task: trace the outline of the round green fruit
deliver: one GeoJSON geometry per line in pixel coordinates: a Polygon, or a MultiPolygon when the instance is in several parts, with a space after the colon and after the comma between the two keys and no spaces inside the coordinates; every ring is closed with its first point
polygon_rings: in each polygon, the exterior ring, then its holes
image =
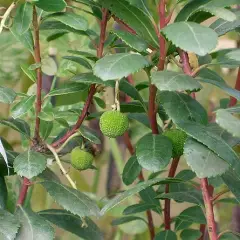
{"type": "Polygon", "coordinates": [[[129,121],[127,117],[122,113],[118,111],[108,111],[103,113],[100,119],[100,128],[103,134],[108,137],[113,138],[117,138],[115,137],[123,135],[125,131],[127,131],[129,125],[129,121]]]}
{"type": "Polygon", "coordinates": [[[73,167],[79,170],[84,170],[89,169],[92,165],[94,158],[92,154],[81,149],[82,148],[76,147],[78,148],[74,148],[71,153],[71,163],[73,167]]]}
{"type": "Polygon", "coordinates": [[[179,157],[183,154],[184,146],[185,142],[187,138],[187,134],[184,132],[178,129],[170,129],[172,130],[167,130],[167,131],[163,133],[163,135],[169,138],[172,143],[173,147],[172,157],[175,158],[175,157],[179,157]]]}

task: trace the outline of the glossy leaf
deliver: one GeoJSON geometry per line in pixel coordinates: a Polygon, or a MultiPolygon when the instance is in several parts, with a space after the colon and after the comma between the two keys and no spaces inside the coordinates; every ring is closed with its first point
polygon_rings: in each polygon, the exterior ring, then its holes
{"type": "Polygon", "coordinates": [[[0,153],[4,160],[5,164],[8,169],[8,173],[9,171],[9,164],[8,159],[5,148],[4,147],[2,143],[1,137],[0,139],[0,153]]]}
{"type": "Polygon", "coordinates": [[[137,33],[138,35],[144,39],[151,45],[154,47],[158,47],[159,46],[156,34],[152,23],[148,16],[141,10],[125,1],[126,0],[101,0],[100,2],[104,7],[108,9],[127,24],[133,28],[137,33]]]}
{"type": "Polygon", "coordinates": [[[215,153],[209,149],[209,148],[195,140],[189,138],[186,142],[184,146],[184,155],[187,162],[187,163],[196,174],[199,178],[205,178],[214,177],[220,175],[221,175],[227,171],[229,167],[229,164],[228,164],[223,160],[215,153]]]}
{"type": "Polygon", "coordinates": [[[197,81],[198,80],[201,82],[210,84],[214,85],[218,87],[229,95],[234,97],[240,100],[240,91],[237,90],[232,88],[226,84],[224,80],[215,72],[209,69],[202,69],[199,73],[197,77],[197,81]]]}
{"type": "Polygon", "coordinates": [[[14,28],[18,31],[19,35],[25,34],[27,30],[28,31],[32,22],[32,5],[28,2],[21,4],[17,7],[16,14],[14,18],[14,28]]]}
{"type": "Polygon", "coordinates": [[[191,229],[184,229],[181,233],[180,235],[181,239],[188,240],[195,240],[200,238],[202,234],[199,230],[191,229]]]}
{"type": "Polygon", "coordinates": [[[128,207],[124,209],[123,214],[124,215],[128,215],[144,212],[148,210],[150,210],[156,208],[156,206],[154,204],[140,203],[139,204],[135,204],[128,207]]]}
{"type": "Polygon", "coordinates": [[[40,240],[44,239],[49,240],[53,240],[54,238],[54,230],[52,226],[43,218],[36,213],[35,213],[30,209],[19,206],[19,207],[16,213],[17,218],[18,218],[22,225],[17,235],[16,240],[28,239],[29,240],[40,240]]]}
{"type": "Polygon", "coordinates": [[[174,231],[168,230],[167,230],[157,233],[154,239],[155,240],[163,240],[161,239],[168,240],[177,240],[177,236],[176,233],[172,232],[174,231]]]}
{"type": "Polygon", "coordinates": [[[142,168],[139,164],[137,160],[136,156],[131,156],[124,167],[122,175],[122,179],[125,185],[129,185],[133,183],[136,180],[142,169],[142,168]]]}
{"type": "Polygon", "coordinates": [[[240,122],[238,118],[233,116],[233,115],[226,110],[224,109],[220,109],[216,111],[216,121],[219,126],[226,130],[230,133],[235,137],[240,137],[240,122]]]}
{"type": "Polygon", "coordinates": [[[193,203],[198,205],[203,206],[203,201],[201,192],[200,192],[196,190],[191,190],[193,191],[184,192],[186,191],[182,192],[164,193],[159,195],[158,198],[165,199],[165,198],[169,199],[173,199],[178,201],[185,202],[193,203]]]}
{"type": "Polygon", "coordinates": [[[53,128],[53,122],[49,121],[41,121],[40,128],[40,134],[43,139],[46,140],[50,134],[53,128]]]}
{"type": "Polygon", "coordinates": [[[221,50],[214,54],[218,55],[217,56],[217,61],[216,63],[221,65],[222,67],[231,68],[237,68],[240,64],[240,56],[239,58],[240,53],[240,49],[226,49],[222,50],[221,50]]]}
{"type": "Polygon", "coordinates": [[[185,74],[176,72],[169,71],[165,70],[167,71],[153,72],[151,77],[152,81],[160,91],[188,91],[199,91],[202,87],[195,79],[185,74]]]}
{"type": "Polygon", "coordinates": [[[138,71],[143,68],[149,65],[149,63],[146,59],[146,58],[141,55],[133,53],[116,53],[118,54],[110,55],[106,56],[96,62],[96,64],[94,67],[94,74],[100,78],[105,81],[107,80],[111,80],[120,79],[138,71]]]}
{"type": "Polygon", "coordinates": [[[84,18],[80,15],[78,15],[72,12],[66,12],[62,13],[56,13],[49,16],[49,17],[55,19],[53,20],[59,21],[64,24],[74,29],[79,30],[86,31],[88,28],[88,23],[85,18],[84,18]]]}
{"type": "Polygon", "coordinates": [[[142,167],[150,171],[156,172],[163,169],[169,164],[172,154],[172,146],[171,142],[167,137],[160,135],[156,135],[148,134],[139,140],[136,146],[136,154],[138,162],[142,167]]]}
{"type": "Polygon", "coordinates": [[[186,120],[189,119],[203,124],[207,124],[208,122],[208,118],[207,113],[203,107],[197,101],[193,99],[188,95],[183,93],[175,92],[162,91],[161,93],[160,91],[160,102],[168,115],[172,120],[173,122],[186,120]],[[178,106],[177,108],[175,107],[178,106]]]}
{"type": "Polygon", "coordinates": [[[77,190],[74,189],[56,182],[46,181],[45,181],[40,183],[43,185],[43,186],[58,204],[59,204],[65,209],[81,217],[90,216],[99,216],[99,209],[95,202],[92,200],[86,195],[77,190]]]}
{"type": "Polygon", "coordinates": [[[18,220],[17,220],[15,216],[8,212],[4,210],[0,209],[0,224],[1,228],[0,229],[0,235],[3,240],[14,240],[18,231],[20,224],[18,220]]]}
{"type": "MultiPolygon", "coordinates": [[[[0,209],[5,209],[7,204],[7,199],[8,193],[6,184],[5,180],[3,176],[0,176],[0,209]]],[[[0,214],[1,216],[1,212],[0,214]]],[[[1,229],[0,231],[1,233],[1,229]]]]}
{"type": "Polygon", "coordinates": [[[11,111],[12,113],[12,117],[15,119],[20,117],[27,113],[28,111],[34,107],[34,104],[36,96],[32,95],[33,96],[29,96],[22,99],[22,100],[12,107],[11,111]]]}
{"type": "Polygon", "coordinates": [[[101,141],[94,131],[89,128],[86,126],[82,125],[79,130],[79,131],[83,137],[93,143],[97,144],[101,144],[101,141]]]}
{"type": "Polygon", "coordinates": [[[142,39],[141,38],[126,31],[118,30],[113,30],[113,34],[114,34],[119,38],[127,45],[133,49],[134,49],[139,52],[145,52],[148,47],[148,44],[142,39]]]}
{"type": "Polygon", "coordinates": [[[178,22],[169,25],[162,30],[167,39],[173,42],[173,44],[177,47],[179,47],[184,50],[189,52],[193,52],[201,56],[203,56],[210,52],[217,46],[217,42],[218,38],[217,34],[211,29],[196,23],[190,22],[178,22]]]}
{"type": "Polygon", "coordinates": [[[63,10],[67,5],[65,1],[63,0],[39,0],[35,3],[36,5],[36,6],[47,12],[58,12],[63,10]]]}
{"type": "MultiPolygon", "coordinates": [[[[13,170],[13,168],[8,168],[8,166],[7,166],[5,161],[2,155],[0,155],[0,175],[2,176],[6,176],[15,174],[13,170]]],[[[6,152],[8,163],[8,165],[12,167],[14,159],[15,159],[17,155],[18,157],[18,153],[10,150],[6,151],[6,152]]]]}
{"type": "Polygon", "coordinates": [[[83,223],[81,218],[65,210],[59,209],[49,209],[39,212],[38,213],[38,214],[47,220],[59,227],[80,237],[86,240],[103,240],[103,235],[100,230],[94,222],[89,218],[85,218],[85,221],[87,225],[87,227],[81,227],[83,223]]]}
{"type": "Polygon", "coordinates": [[[72,79],[71,77],[71,81],[76,82],[90,84],[106,84],[106,82],[101,80],[101,79],[97,77],[90,72],[91,73],[82,73],[73,77],[72,79]]]}
{"type": "Polygon", "coordinates": [[[58,88],[51,90],[48,94],[48,96],[52,96],[63,95],[74,93],[86,90],[88,86],[84,84],[80,83],[75,83],[69,82],[67,83],[62,85],[58,88]]]}
{"type": "Polygon", "coordinates": [[[36,72],[31,70],[29,70],[29,65],[25,64],[23,64],[20,66],[22,70],[28,77],[28,78],[34,82],[36,82],[37,77],[36,76],[36,72]]]}
{"type": "Polygon", "coordinates": [[[182,211],[176,218],[177,218],[183,221],[187,221],[193,223],[206,224],[206,219],[204,214],[202,210],[199,206],[192,206],[182,211]]]}
{"type": "Polygon", "coordinates": [[[113,220],[112,223],[113,226],[117,226],[119,225],[128,223],[133,221],[140,220],[144,221],[144,222],[146,221],[142,218],[137,216],[125,216],[127,217],[123,217],[113,220]]]}
{"type": "Polygon", "coordinates": [[[177,122],[176,124],[181,130],[185,131],[188,135],[192,137],[199,142],[203,143],[206,146],[219,156],[221,158],[234,168],[235,167],[239,165],[239,158],[237,155],[227,143],[219,136],[208,130],[205,126],[198,123],[190,122],[191,121],[187,121],[183,122],[177,122]]]}
{"type": "Polygon", "coordinates": [[[172,182],[172,183],[177,182],[179,182],[179,180],[173,179],[152,179],[147,181],[139,183],[135,186],[134,187],[123,192],[118,194],[117,196],[108,201],[106,205],[102,208],[100,214],[103,215],[108,211],[110,210],[119,204],[123,201],[141,191],[152,185],[157,184],[164,184],[172,182]]]}
{"type": "Polygon", "coordinates": [[[76,56],[64,56],[63,59],[64,59],[75,62],[84,67],[87,69],[92,70],[92,66],[91,65],[88,61],[83,58],[76,56]]]}
{"type": "Polygon", "coordinates": [[[16,97],[16,93],[11,88],[1,87],[0,88],[0,102],[10,104],[14,101],[16,97]]]}
{"type": "Polygon", "coordinates": [[[30,128],[28,124],[23,120],[19,119],[13,119],[9,118],[11,119],[6,119],[0,120],[0,124],[7,126],[19,132],[27,137],[30,137],[30,128]]]}
{"type": "Polygon", "coordinates": [[[46,157],[43,155],[37,152],[36,152],[29,149],[28,150],[18,155],[14,161],[14,170],[18,175],[23,176],[29,179],[38,175],[42,172],[43,172],[46,167],[47,161],[46,157]]]}

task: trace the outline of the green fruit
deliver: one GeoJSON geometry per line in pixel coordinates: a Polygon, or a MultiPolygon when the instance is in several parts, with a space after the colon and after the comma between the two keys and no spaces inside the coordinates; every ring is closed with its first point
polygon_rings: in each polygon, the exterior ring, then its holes
{"type": "Polygon", "coordinates": [[[170,129],[172,130],[168,130],[162,134],[167,137],[171,140],[173,147],[172,158],[179,157],[183,154],[184,145],[187,138],[187,134],[184,132],[178,129],[170,129]]]}
{"type": "Polygon", "coordinates": [[[94,159],[93,155],[88,152],[85,151],[78,147],[76,148],[74,148],[71,153],[71,163],[73,167],[79,170],[84,170],[89,169],[92,165],[94,159]]]}
{"type": "Polygon", "coordinates": [[[113,138],[115,138],[124,134],[124,132],[128,129],[129,123],[127,116],[126,116],[122,113],[118,111],[108,111],[104,113],[103,113],[100,119],[100,128],[103,134],[108,137],[113,138]]]}

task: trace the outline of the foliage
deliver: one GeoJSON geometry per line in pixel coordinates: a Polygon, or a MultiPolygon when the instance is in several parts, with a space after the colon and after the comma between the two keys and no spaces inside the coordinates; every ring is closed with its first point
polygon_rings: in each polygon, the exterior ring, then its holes
{"type": "MultiPolygon", "coordinates": [[[[72,0],[23,0],[4,2],[5,8],[1,8],[0,39],[0,49],[2,53],[0,61],[0,102],[7,113],[1,112],[0,167],[0,239],[39,240],[61,239],[57,227],[64,231],[63,239],[107,239],[111,233],[111,239],[125,239],[125,235],[134,240],[182,239],[187,240],[206,239],[237,239],[240,235],[234,230],[224,231],[221,220],[214,219],[214,214],[221,211],[221,204],[236,205],[240,202],[240,120],[240,108],[238,104],[240,97],[240,50],[236,48],[217,49],[218,43],[223,38],[232,38],[239,47],[240,5],[239,0],[166,1],[162,0],[72,0]],[[98,191],[105,172],[107,176],[107,194],[98,191]],[[177,204],[184,203],[185,209],[180,213],[173,211],[173,199],[177,204]],[[222,92],[213,98],[209,92],[214,90],[222,92]],[[231,87],[238,69],[235,87],[231,87]],[[221,73],[223,68],[227,71],[230,77],[221,73]],[[104,221],[112,225],[103,228],[104,221]],[[106,164],[109,168],[108,173],[103,169],[106,164]],[[182,168],[179,172],[178,165],[182,168]]],[[[231,211],[225,211],[229,218],[231,211]]]]}

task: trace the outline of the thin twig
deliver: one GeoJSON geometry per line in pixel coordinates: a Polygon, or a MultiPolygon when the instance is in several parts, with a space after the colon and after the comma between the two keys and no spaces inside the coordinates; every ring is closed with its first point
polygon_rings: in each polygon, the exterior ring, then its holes
{"type": "Polygon", "coordinates": [[[211,199],[212,201],[213,202],[214,202],[218,199],[223,195],[224,195],[224,194],[229,192],[229,189],[226,189],[222,191],[217,194],[211,199]]]}
{"type": "Polygon", "coordinates": [[[133,29],[120,19],[114,15],[112,15],[112,17],[114,20],[116,22],[121,26],[128,32],[135,35],[136,33],[137,32],[133,29]]]}
{"type": "MultiPolygon", "coordinates": [[[[36,113],[35,128],[35,132],[34,137],[39,143],[40,137],[40,121],[39,114],[41,111],[42,101],[41,97],[42,87],[42,74],[41,67],[39,67],[36,69],[37,77],[37,84],[36,103],[36,113]]],[[[33,22],[34,42],[34,55],[35,63],[41,63],[40,45],[39,32],[38,16],[37,13],[36,8],[37,7],[33,6],[33,22]]]]}
{"type": "Polygon", "coordinates": [[[74,182],[68,174],[68,173],[63,166],[59,157],[56,151],[52,146],[48,145],[47,146],[48,148],[52,153],[53,154],[56,161],[56,162],[64,175],[67,179],[72,187],[75,189],[77,189],[75,182],[74,182]]]}
{"type": "Polygon", "coordinates": [[[2,17],[2,19],[0,25],[0,35],[1,33],[6,26],[5,25],[5,21],[6,23],[7,19],[11,13],[11,11],[15,8],[16,4],[17,3],[13,2],[6,11],[2,17]]]}
{"type": "MultiPolygon", "coordinates": [[[[240,68],[239,66],[237,78],[236,80],[235,89],[239,91],[240,91],[240,68]]],[[[237,103],[237,99],[231,96],[230,100],[229,107],[232,107],[236,105],[237,103]]]]}
{"type": "Polygon", "coordinates": [[[217,234],[217,230],[216,223],[214,217],[213,206],[210,193],[209,192],[209,187],[207,178],[202,178],[204,179],[200,179],[201,183],[201,187],[204,201],[206,213],[207,226],[210,239],[211,240],[216,240],[218,239],[217,234]]]}
{"type": "MultiPolygon", "coordinates": [[[[165,202],[164,209],[164,218],[165,230],[170,230],[171,228],[171,210],[170,199],[165,199],[164,202],[165,202]]],[[[169,178],[173,178],[175,175],[180,158],[178,157],[179,158],[174,158],[170,167],[168,176],[169,178]]],[[[165,193],[168,193],[169,191],[169,184],[166,184],[165,189],[165,193]]]]}

